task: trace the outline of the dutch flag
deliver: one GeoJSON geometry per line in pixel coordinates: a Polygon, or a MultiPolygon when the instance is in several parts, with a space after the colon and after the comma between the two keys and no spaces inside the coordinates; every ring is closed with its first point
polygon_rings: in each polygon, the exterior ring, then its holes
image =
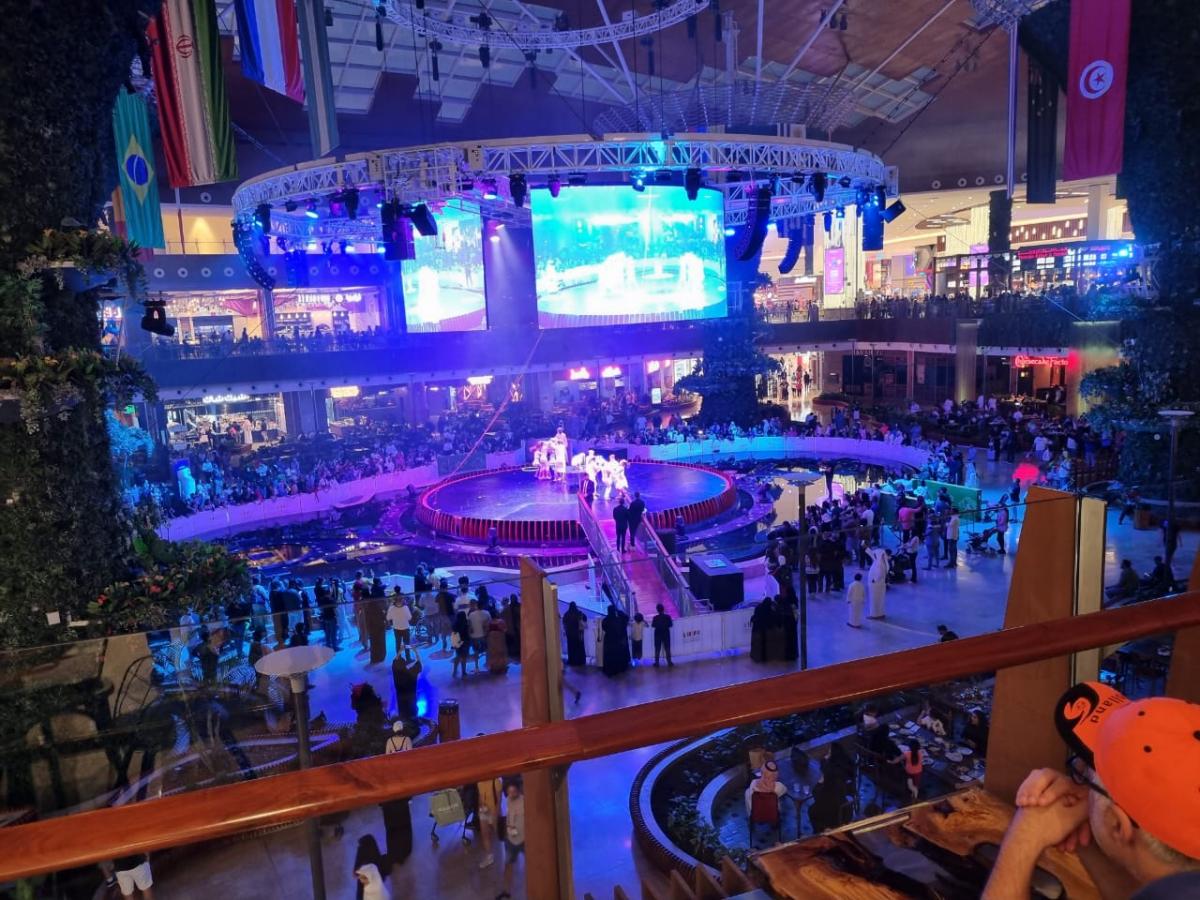
{"type": "Polygon", "coordinates": [[[294,0],[234,0],[238,27],[242,71],[248,78],[298,102],[305,102],[304,78],[301,65],[297,20],[294,0]]]}

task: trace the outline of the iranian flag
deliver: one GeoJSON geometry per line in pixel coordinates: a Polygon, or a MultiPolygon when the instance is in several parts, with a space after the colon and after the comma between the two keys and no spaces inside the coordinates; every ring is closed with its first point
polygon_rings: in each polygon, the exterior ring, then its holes
{"type": "Polygon", "coordinates": [[[214,0],[165,0],[159,14],[151,21],[148,34],[151,43],[160,125],[169,180],[173,187],[195,186],[236,179],[238,175],[234,141],[221,63],[220,42],[214,0]]]}

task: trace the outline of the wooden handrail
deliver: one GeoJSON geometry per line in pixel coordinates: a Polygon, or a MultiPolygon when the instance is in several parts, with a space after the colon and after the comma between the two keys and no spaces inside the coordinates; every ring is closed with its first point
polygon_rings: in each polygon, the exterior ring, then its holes
{"type": "Polygon", "coordinates": [[[84,865],[136,852],[157,850],[236,834],[478,781],[491,776],[564,765],[715,730],[884,694],[1200,625],[1200,591],[1132,606],[1051,621],[701,692],[569,720],[416,749],[399,756],[379,756],[128,805],[51,819],[0,831],[0,882],[84,865]]]}

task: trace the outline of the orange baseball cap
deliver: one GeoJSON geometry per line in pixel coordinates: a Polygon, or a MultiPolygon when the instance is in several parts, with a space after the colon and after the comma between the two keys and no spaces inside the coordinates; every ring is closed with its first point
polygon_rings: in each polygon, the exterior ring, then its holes
{"type": "Polygon", "coordinates": [[[1093,768],[1114,802],[1148,832],[1177,851],[1193,859],[1200,858],[1200,706],[1173,698],[1159,697],[1133,701],[1101,682],[1083,682],[1069,689],[1059,701],[1055,710],[1056,726],[1069,747],[1093,768]]]}

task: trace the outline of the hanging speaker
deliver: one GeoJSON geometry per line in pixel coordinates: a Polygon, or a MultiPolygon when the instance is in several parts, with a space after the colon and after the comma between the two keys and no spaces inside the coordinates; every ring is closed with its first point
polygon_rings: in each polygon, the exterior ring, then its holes
{"type": "Polygon", "coordinates": [[[735,249],[736,258],[743,262],[749,261],[759,254],[767,234],[770,218],[770,210],[772,191],[770,187],[764,186],[757,189],[754,200],[750,208],[750,214],[747,224],[735,249]]]}
{"type": "Polygon", "coordinates": [[[862,251],[878,251],[883,249],[884,229],[883,210],[877,205],[872,202],[858,207],[862,217],[861,221],[862,235],[862,251]]]}

